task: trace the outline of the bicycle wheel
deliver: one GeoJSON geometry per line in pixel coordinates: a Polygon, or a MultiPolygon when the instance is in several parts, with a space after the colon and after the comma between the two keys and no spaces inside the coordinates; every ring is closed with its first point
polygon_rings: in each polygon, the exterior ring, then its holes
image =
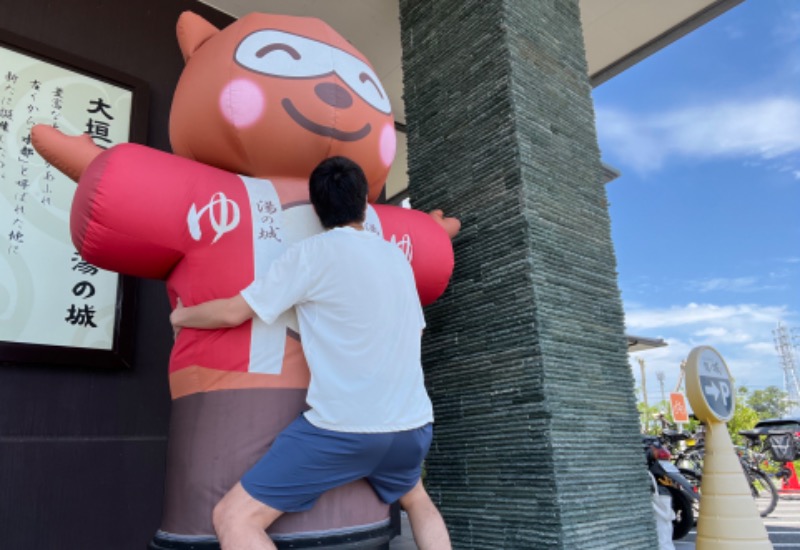
{"type": "Polygon", "coordinates": [[[779,496],[776,488],[768,476],[763,472],[759,470],[747,470],[746,474],[751,491],[754,498],[761,517],[765,517],[774,511],[777,505],[779,496]]]}

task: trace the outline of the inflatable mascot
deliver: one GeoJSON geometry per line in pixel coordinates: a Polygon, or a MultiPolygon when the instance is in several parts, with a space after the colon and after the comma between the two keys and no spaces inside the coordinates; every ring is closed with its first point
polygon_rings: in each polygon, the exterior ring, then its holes
{"type": "MultiPolygon", "coordinates": [[[[288,244],[323,230],[308,201],[308,177],[319,161],[338,154],[359,162],[369,180],[369,203],[378,199],[395,154],[395,129],[388,96],[364,56],[325,23],[317,19],[251,13],[221,31],[190,11],[179,17],[176,34],[186,65],[175,91],[169,124],[173,155],[135,144],[121,144],[103,151],[86,136],[66,136],[49,126],[35,126],[32,140],[39,154],[78,183],[70,221],[73,242],[84,259],[100,267],[125,274],[165,280],[172,305],[178,296],[187,305],[235,294],[265,272],[288,244]]],[[[181,330],[168,365],[172,407],[163,522],[150,548],[211,548],[216,544],[210,514],[215,504],[270,446],[276,435],[306,408],[305,395],[309,377],[293,312],[287,312],[272,326],[257,320],[231,330],[181,330]]],[[[455,219],[392,206],[370,204],[366,227],[401,246],[413,267],[422,303],[431,303],[445,290],[453,268],[452,238],[460,225],[455,219]]],[[[388,507],[380,502],[367,483],[360,481],[326,493],[309,512],[285,515],[269,529],[274,541],[368,539],[388,526],[388,507]]]]}

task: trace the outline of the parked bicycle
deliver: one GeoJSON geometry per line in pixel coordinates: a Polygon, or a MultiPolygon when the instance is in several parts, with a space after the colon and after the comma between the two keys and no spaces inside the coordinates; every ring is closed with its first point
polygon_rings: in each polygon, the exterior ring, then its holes
{"type": "Polygon", "coordinates": [[[750,446],[747,445],[743,446],[737,446],[736,450],[748,481],[751,492],[755,501],[761,517],[765,517],[773,512],[778,503],[779,495],[774,483],[766,471],[762,470],[761,465],[765,463],[767,459],[764,453],[757,452],[750,446]]]}
{"type": "Polygon", "coordinates": [[[783,419],[773,419],[761,421],[751,430],[740,431],[739,434],[745,437],[746,441],[745,448],[758,459],[763,471],[773,480],[775,485],[781,487],[787,484],[792,474],[787,463],[800,459],[800,418],[785,418],[783,419]]]}
{"type": "MultiPolygon", "coordinates": [[[[661,416],[660,420],[663,426],[660,439],[672,453],[672,461],[678,468],[682,476],[695,486],[700,491],[702,480],[705,449],[702,425],[698,425],[697,431],[693,433],[671,429],[668,422],[661,416]]],[[[753,445],[737,448],[737,454],[760,516],[765,517],[773,512],[778,502],[778,492],[775,485],[769,475],[761,467],[764,457],[753,445]]],[[[694,509],[695,514],[699,513],[699,502],[694,509]]]]}

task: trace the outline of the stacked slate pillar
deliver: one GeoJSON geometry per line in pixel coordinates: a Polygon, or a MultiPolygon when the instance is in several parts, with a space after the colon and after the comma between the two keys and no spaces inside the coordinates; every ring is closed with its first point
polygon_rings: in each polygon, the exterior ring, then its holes
{"type": "Polygon", "coordinates": [[[436,415],[435,440],[427,464],[426,484],[445,515],[456,548],[493,549],[653,549],[656,539],[631,371],[627,361],[623,313],[618,289],[605,190],[600,180],[601,171],[577,0],[400,0],[411,201],[416,209],[440,208],[462,220],[463,228],[455,240],[456,270],[446,295],[428,309],[423,361],[436,415]]]}

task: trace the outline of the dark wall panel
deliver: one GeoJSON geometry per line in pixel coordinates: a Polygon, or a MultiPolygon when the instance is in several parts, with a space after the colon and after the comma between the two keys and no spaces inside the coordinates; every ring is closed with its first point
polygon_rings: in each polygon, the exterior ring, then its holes
{"type": "MultiPolygon", "coordinates": [[[[162,282],[138,280],[133,366],[125,371],[33,364],[0,365],[0,549],[48,550],[102,548],[142,550],[160,523],[169,410],[167,367],[172,340],[168,319],[169,307],[162,282]]],[[[117,0],[3,0],[0,10],[0,30],[17,34],[74,56],[107,66],[145,81],[149,87],[148,146],[169,151],[168,120],[172,92],[183,66],[175,35],[175,24],[181,11],[193,10],[222,28],[233,19],[193,0],[139,0],[130,3],[117,0]]]]}
{"type": "Polygon", "coordinates": [[[45,549],[49,550],[108,549],[144,549],[157,528],[160,507],[156,481],[163,478],[163,459],[166,448],[164,438],[123,440],[116,438],[87,440],[78,438],[21,438],[15,442],[5,441],[0,456],[0,469],[4,474],[0,513],[2,520],[0,547],[11,550],[45,549]],[[6,472],[17,472],[18,475],[6,476],[6,472]]]}

